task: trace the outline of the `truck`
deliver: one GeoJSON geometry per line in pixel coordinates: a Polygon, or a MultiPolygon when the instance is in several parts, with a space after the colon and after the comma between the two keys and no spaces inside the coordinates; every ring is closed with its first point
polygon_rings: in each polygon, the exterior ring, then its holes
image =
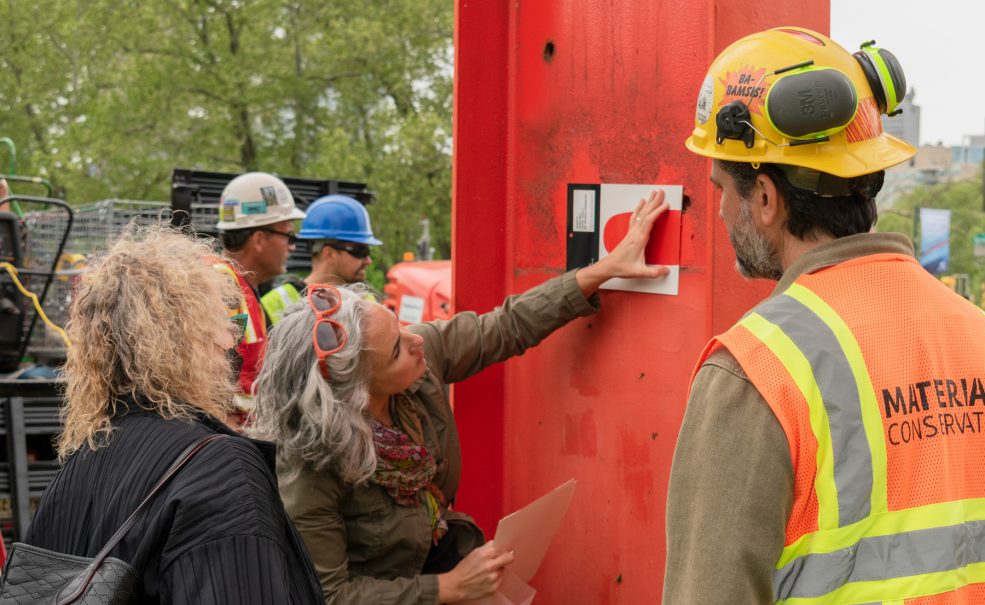
{"type": "Polygon", "coordinates": [[[401,324],[408,325],[440,319],[448,319],[453,315],[452,300],[452,265],[450,260],[434,260],[432,261],[406,261],[395,264],[387,273],[387,282],[384,288],[385,297],[382,303],[396,314],[401,324]]]}

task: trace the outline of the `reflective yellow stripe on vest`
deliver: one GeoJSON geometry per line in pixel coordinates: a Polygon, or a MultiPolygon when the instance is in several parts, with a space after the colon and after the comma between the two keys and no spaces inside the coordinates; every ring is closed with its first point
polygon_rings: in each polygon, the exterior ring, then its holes
{"type": "MultiPolygon", "coordinates": [[[[238,300],[238,307],[227,309],[230,317],[239,314],[245,314],[249,318],[249,308],[241,290],[241,286],[239,278],[234,270],[227,263],[222,262],[213,264],[214,268],[227,275],[236,285],[239,293],[238,300]]],[[[257,342],[258,338],[257,332],[251,317],[247,322],[243,333],[242,342],[250,343],[257,342]]]]}
{"type": "Polygon", "coordinates": [[[265,294],[260,300],[261,304],[270,318],[271,324],[275,324],[280,321],[286,308],[301,299],[301,295],[293,285],[289,283],[285,283],[278,287],[273,289],[265,294]]]}
{"type": "Polygon", "coordinates": [[[774,573],[774,600],[787,605],[850,603],[891,603],[910,597],[951,591],[966,585],[985,581],[985,499],[950,502],[888,512],[886,443],[875,395],[859,344],[842,318],[816,294],[796,283],[783,293],[764,303],[740,322],[778,358],[809,405],[810,426],[818,444],[815,487],[818,503],[818,531],[803,536],[783,550],[774,573]]]}

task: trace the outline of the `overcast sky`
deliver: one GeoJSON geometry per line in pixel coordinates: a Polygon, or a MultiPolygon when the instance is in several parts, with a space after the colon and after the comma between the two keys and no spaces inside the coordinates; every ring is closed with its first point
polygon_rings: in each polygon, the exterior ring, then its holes
{"type": "Polygon", "coordinates": [[[915,102],[921,109],[920,144],[935,144],[940,140],[946,145],[959,145],[964,135],[985,133],[985,76],[982,69],[985,54],[985,2],[977,0],[831,0],[831,38],[853,52],[863,40],[876,39],[877,45],[893,52],[902,63],[909,87],[916,88],[915,102]]]}

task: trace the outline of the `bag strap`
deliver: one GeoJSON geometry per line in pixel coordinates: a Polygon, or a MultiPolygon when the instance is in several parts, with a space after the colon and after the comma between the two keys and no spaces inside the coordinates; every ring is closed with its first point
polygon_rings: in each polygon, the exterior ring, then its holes
{"type": "Polygon", "coordinates": [[[96,555],[86,569],[64,587],[55,598],[56,605],[67,605],[72,603],[82,596],[88,588],[97,570],[110,553],[133,526],[162,487],[185,465],[201,450],[210,443],[216,440],[228,436],[221,434],[211,434],[190,445],[181,453],[130,516],[96,555]]]}

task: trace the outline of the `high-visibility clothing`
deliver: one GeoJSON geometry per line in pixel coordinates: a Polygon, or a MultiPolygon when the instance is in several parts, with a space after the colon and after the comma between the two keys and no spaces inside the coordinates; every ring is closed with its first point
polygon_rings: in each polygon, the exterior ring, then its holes
{"type": "MultiPolygon", "coordinates": [[[[278,323],[282,318],[287,307],[296,302],[301,300],[303,296],[299,291],[297,286],[290,282],[287,282],[279,286],[270,290],[260,298],[260,302],[270,321],[271,325],[278,323]]],[[[366,292],[362,294],[362,298],[374,303],[378,302],[376,297],[370,292],[366,292]]]]}
{"type": "Polygon", "coordinates": [[[242,361],[239,371],[238,381],[240,393],[236,400],[237,406],[252,409],[252,385],[259,371],[267,336],[266,321],[263,310],[257,299],[256,294],[249,282],[228,263],[221,261],[213,264],[214,268],[226,274],[236,281],[240,291],[238,306],[228,309],[230,317],[240,314],[248,316],[243,336],[235,351],[242,361]]]}
{"type": "Polygon", "coordinates": [[[861,257],[799,277],[787,290],[763,302],[725,333],[710,341],[697,366],[721,346],[729,349],[774,413],[787,436],[794,473],[794,502],[786,528],[785,544],[774,571],[774,601],[790,605],[847,604],[939,605],[985,602],[985,468],[977,459],[985,450],[985,314],[938,282],[908,255],[878,254],[861,257]]]}
{"type": "Polygon", "coordinates": [[[280,321],[286,308],[301,299],[301,295],[295,286],[290,283],[285,283],[272,289],[261,297],[260,301],[269,318],[272,325],[280,321]]]}

